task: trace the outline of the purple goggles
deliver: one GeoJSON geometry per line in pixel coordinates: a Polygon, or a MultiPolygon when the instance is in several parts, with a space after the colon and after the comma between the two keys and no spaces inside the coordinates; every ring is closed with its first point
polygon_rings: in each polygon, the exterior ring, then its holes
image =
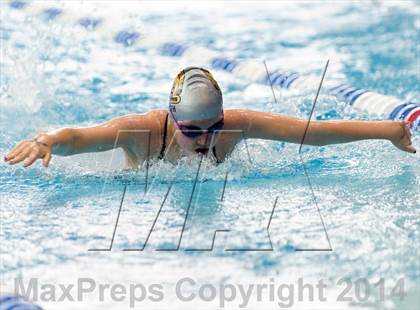
{"type": "Polygon", "coordinates": [[[224,119],[223,114],[221,119],[207,129],[203,129],[197,126],[189,125],[190,126],[179,124],[174,114],[172,106],[171,108],[170,106],[169,110],[177,128],[181,131],[184,136],[191,138],[195,138],[206,133],[214,133],[223,129],[224,125],[224,119]]]}

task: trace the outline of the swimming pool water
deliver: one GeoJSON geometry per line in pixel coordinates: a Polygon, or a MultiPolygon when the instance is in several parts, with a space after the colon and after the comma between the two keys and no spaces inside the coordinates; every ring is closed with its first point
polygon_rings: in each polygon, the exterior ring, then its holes
{"type": "MultiPolygon", "coordinates": [[[[121,151],[53,158],[49,168],[45,170],[39,163],[28,169],[0,163],[1,205],[1,270],[3,286],[10,287],[15,277],[38,277],[46,282],[67,283],[78,277],[93,277],[102,283],[163,283],[170,288],[182,277],[191,277],[201,283],[268,283],[272,277],[279,283],[290,283],[301,277],[308,281],[321,279],[330,284],[329,296],[343,289],[335,283],[341,278],[367,278],[372,284],[383,278],[392,283],[403,277],[410,299],[419,291],[419,174],[418,157],[395,149],[388,141],[369,141],[320,147],[304,147],[303,157],[333,251],[297,252],[300,248],[328,248],[329,244],[295,145],[255,140],[239,146],[228,162],[216,167],[204,161],[192,196],[199,158],[177,164],[155,163],[148,173],[148,193],[144,194],[146,171],[124,171],[121,151]],[[171,189],[144,252],[123,251],[142,246],[171,183],[171,189]],[[112,249],[108,252],[88,251],[93,248],[107,248],[110,243],[124,188],[125,194],[112,249]],[[277,199],[269,230],[273,251],[223,251],[227,248],[248,248],[265,249],[270,247],[266,228],[277,199]],[[213,251],[189,251],[184,249],[210,247],[215,229],[230,229],[232,233],[217,233],[213,251]],[[177,246],[186,213],[188,217],[179,251],[154,251],[158,248],[170,249],[177,246]]],[[[235,58],[267,62],[268,67],[294,68],[298,72],[320,74],[327,57],[332,61],[326,78],[342,78],[349,84],[405,99],[416,100],[419,96],[418,42],[420,22],[418,2],[332,2],[327,6],[319,2],[208,3],[198,5],[190,2],[166,3],[167,11],[152,2],[126,2],[99,6],[86,2],[78,3],[84,13],[100,12],[143,33],[169,35],[177,40],[219,51],[235,58]]],[[[0,153],[4,154],[19,141],[30,137],[38,131],[67,126],[89,126],[122,115],[166,107],[173,76],[187,64],[142,46],[126,47],[91,30],[70,26],[63,21],[42,21],[38,16],[29,17],[1,2],[0,153]]],[[[301,94],[291,91],[276,91],[278,103],[274,101],[269,87],[251,84],[220,71],[213,71],[223,90],[226,109],[240,107],[308,117],[314,93],[301,94]]],[[[326,94],[321,94],[314,117],[318,119],[374,119],[326,94]]],[[[93,299],[82,303],[40,303],[47,308],[123,308],[127,305],[93,299]]],[[[373,293],[368,305],[374,308],[400,308],[405,305],[393,297],[383,304],[373,293]]],[[[195,307],[197,303],[179,304],[168,299],[156,307],[195,307]]],[[[325,304],[302,303],[301,308],[326,308],[325,304]]],[[[258,303],[261,308],[277,308],[276,303],[258,303]]],[[[330,307],[347,307],[349,303],[334,303],[332,297],[330,307]]],[[[413,132],[413,143],[418,149],[419,135],[413,132]]]]}

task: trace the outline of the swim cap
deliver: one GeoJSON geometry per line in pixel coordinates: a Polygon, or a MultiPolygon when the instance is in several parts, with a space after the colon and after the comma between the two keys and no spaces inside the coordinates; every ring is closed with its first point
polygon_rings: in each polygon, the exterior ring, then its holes
{"type": "Polygon", "coordinates": [[[216,81],[208,70],[198,67],[188,67],[180,72],[176,77],[173,84],[170,96],[169,108],[176,117],[177,120],[201,120],[205,119],[216,118],[223,114],[223,101],[221,91],[216,81]]]}

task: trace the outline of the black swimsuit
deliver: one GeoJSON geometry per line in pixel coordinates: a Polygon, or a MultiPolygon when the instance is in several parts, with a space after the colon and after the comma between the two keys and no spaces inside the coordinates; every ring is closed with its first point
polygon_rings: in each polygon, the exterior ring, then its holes
{"type": "Polygon", "coordinates": [[[166,146],[167,127],[169,113],[167,113],[165,121],[163,137],[163,140],[161,149],[160,153],[158,157],[160,160],[164,158],[166,146]]]}
{"type": "MultiPolygon", "coordinates": [[[[166,116],[165,122],[163,135],[162,139],[163,139],[162,145],[160,153],[158,157],[158,159],[163,159],[165,154],[166,145],[167,127],[169,112],[166,116]]],[[[216,151],[215,146],[213,146],[212,151],[213,154],[217,164],[219,164],[223,162],[219,160],[216,155],[216,151]]]]}

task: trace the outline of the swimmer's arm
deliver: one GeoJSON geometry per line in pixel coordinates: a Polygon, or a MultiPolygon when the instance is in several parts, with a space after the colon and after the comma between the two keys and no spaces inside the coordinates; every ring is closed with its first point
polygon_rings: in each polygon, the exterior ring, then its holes
{"type": "Polygon", "coordinates": [[[30,140],[25,140],[16,145],[4,158],[9,164],[16,164],[24,160],[24,167],[30,166],[37,159],[43,159],[44,166],[48,166],[52,154],[56,155],[67,156],[81,153],[105,151],[116,147],[129,148],[137,140],[148,135],[136,135],[132,133],[138,128],[148,124],[146,116],[140,115],[128,115],[122,117],[116,118],[97,126],[80,128],[64,128],[49,132],[39,134],[30,140]]]}
{"type": "Polygon", "coordinates": [[[52,146],[52,153],[56,155],[67,156],[82,153],[106,151],[115,148],[129,146],[133,137],[131,128],[135,127],[135,122],[139,122],[140,115],[135,116],[136,120],[133,120],[133,116],[129,115],[113,119],[102,124],[90,127],[68,128],[61,129],[48,133],[39,135],[37,139],[38,141],[43,142],[52,146]]]}
{"type": "MultiPolygon", "coordinates": [[[[308,127],[303,143],[308,145],[321,146],[331,144],[336,144],[368,139],[383,139],[390,140],[397,147],[401,150],[414,153],[415,149],[411,144],[411,133],[406,123],[388,120],[382,121],[336,120],[338,121],[311,121],[308,127]]],[[[253,111],[244,111],[243,114],[247,124],[245,127],[245,137],[284,141],[294,143],[301,143],[307,126],[307,120],[270,113],[253,111]]]]}

